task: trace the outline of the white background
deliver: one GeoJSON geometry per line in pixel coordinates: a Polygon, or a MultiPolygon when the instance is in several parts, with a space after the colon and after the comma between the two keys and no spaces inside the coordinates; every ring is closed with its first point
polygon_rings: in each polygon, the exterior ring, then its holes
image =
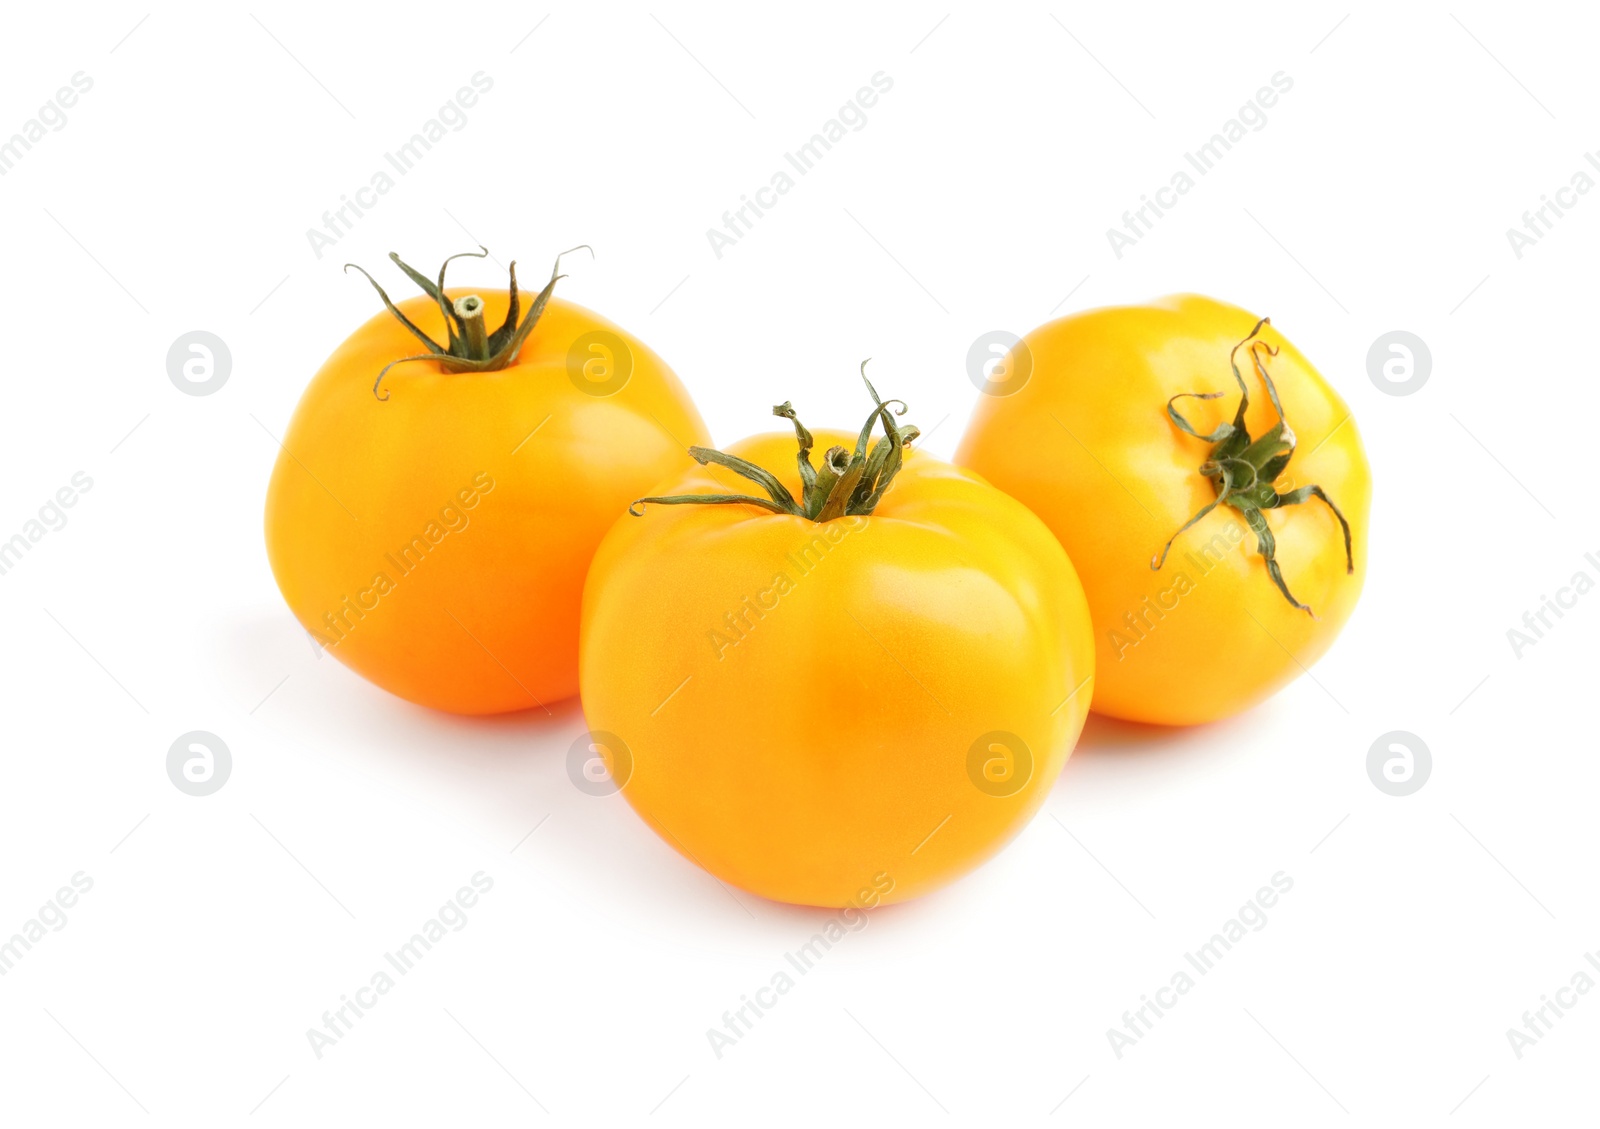
{"type": "MultiPolygon", "coordinates": [[[[81,470],[95,485],[0,584],[6,710],[0,836],[0,934],[10,936],[78,870],[94,887],[0,983],[0,1120],[8,1124],[520,1124],[615,1119],[687,1124],[1041,1120],[1152,1123],[1206,1114],[1238,1124],[1501,1124],[1594,1117],[1600,993],[1586,997],[1519,1061],[1505,1035],[1599,950],[1593,701],[1600,595],[1590,595],[1518,659],[1505,633],[1600,550],[1593,480],[1595,254],[1600,195],[1586,197],[1518,260],[1504,235],[1600,147],[1588,15],[1574,6],[982,5],[578,9],[517,5],[16,6],[7,16],[0,137],[82,70],[94,88],[0,180],[0,289],[7,332],[0,540],[81,470]],[[1366,595],[1335,649],[1307,676],[1252,713],[1203,730],[1157,732],[1092,720],[1043,812],[997,861],[939,894],[876,912],[719,1060],[705,1038],[826,916],[728,893],[651,834],[619,798],[582,795],[564,771],[581,712],[472,721],[429,713],[386,695],[314,650],[279,598],[264,558],[260,513],[276,440],[320,361],[377,305],[344,260],[379,266],[391,248],[424,266],[480,240],[536,280],[559,249],[592,243],[559,291],[635,331],[676,368],[722,444],[770,426],[769,405],[792,398],[813,426],[858,423],[860,358],[948,455],[977,396],[963,360],[974,337],[1098,305],[1196,289],[1271,315],[1353,406],[1377,479],[1366,595]],[[470,918],[319,1061],[305,1035],[477,870],[495,881],[470,918]],[[469,118],[320,260],[304,236],[478,70],[495,81],[469,118]],[[1267,119],[1121,260],[1104,235],[1279,70],[1295,83],[1267,119]],[[1117,1059],[1105,1034],[1280,869],[1294,889],[1142,1042],[1117,1059]],[[894,89],[743,241],[717,259],[704,235],[879,70],[894,89]],[[173,738],[201,728],[232,748],[232,778],[206,799],[178,792],[164,769],[173,738]],[[227,341],[234,371],[216,395],[183,395],[165,372],[168,345],[193,328],[227,341]],[[1427,387],[1395,398],[1368,380],[1367,348],[1393,328],[1419,333],[1434,356],[1427,387]],[[1385,796],[1367,777],[1368,746],[1396,728],[1427,741],[1433,776],[1410,798],[1385,796]]],[[[457,277],[498,286],[498,267],[467,263],[457,277]]]]}

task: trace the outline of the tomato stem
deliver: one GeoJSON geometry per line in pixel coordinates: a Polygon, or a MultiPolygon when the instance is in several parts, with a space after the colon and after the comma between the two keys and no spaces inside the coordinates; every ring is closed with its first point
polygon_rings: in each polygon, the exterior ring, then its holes
{"type": "Polygon", "coordinates": [[[1160,570],[1176,538],[1223,503],[1241,513],[1257,539],[1257,551],[1264,559],[1271,580],[1291,605],[1317,619],[1311,607],[1298,601],[1289,590],[1275,556],[1276,542],[1264,515],[1265,510],[1301,504],[1313,497],[1325,503],[1342,526],[1348,573],[1353,573],[1352,537],[1348,521],[1319,485],[1310,485],[1280,493],[1274,484],[1292,459],[1297,440],[1284,415],[1278,393],[1261,356],[1274,357],[1280,351],[1256,336],[1271,320],[1263,317],[1245,338],[1230,351],[1230,365],[1241,395],[1233,423],[1224,422],[1208,434],[1200,434],[1174,406],[1180,398],[1219,399],[1225,392],[1181,393],[1167,401],[1167,417],[1184,433],[1214,445],[1198,471],[1212,481],[1216,497],[1194,514],[1168,541],[1159,555],[1152,559],[1151,570],[1160,570]],[[1245,422],[1250,393],[1236,360],[1239,349],[1247,347],[1254,367],[1264,383],[1279,421],[1259,438],[1252,440],[1245,422]]]}
{"type": "Polygon", "coordinates": [[[484,303],[478,295],[472,294],[454,300],[452,304],[455,316],[461,323],[464,346],[468,355],[477,358],[485,358],[491,355],[488,345],[488,336],[484,315],[484,303]]]}
{"type": "Polygon", "coordinates": [[[525,318],[519,323],[520,302],[513,260],[509,266],[509,301],[505,322],[490,335],[484,321],[484,303],[478,295],[467,295],[453,302],[444,293],[447,265],[457,257],[488,257],[487,248],[446,257],[435,281],[420,273],[391,251],[389,258],[438,305],[447,330],[448,345],[439,344],[402,313],[372,276],[354,262],[345,265],[346,272],[353,267],[362,273],[377,292],[389,312],[427,348],[426,352],[393,360],[380,371],[372,387],[375,398],[388,400],[389,392],[378,393],[386,372],[397,365],[424,360],[436,361],[445,373],[498,371],[515,363],[522,347],[539,320],[561,275],[559,271],[562,257],[580,249],[593,250],[581,244],[557,256],[549,282],[535,298],[525,318]]]}
{"type": "Polygon", "coordinates": [[[853,452],[836,445],[824,453],[820,470],[812,465],[810,454],[814,441],[789,402],[773,407],[773,415],[790,420],[796,432],[798,470],[803,489],[799,500],[770,471],[741,458],[705,447],[689,447],[689,454],[701,465],[716,463],[760,485],[768,497],[745,494],[699,494],[643,497],[628,507],[631,515],[643,517],[643,504],[751,504],[778,514],[804,517],[819,523],[841,517],[871,514],[903,464],[906,447],[921,434],[914,425],[899,426],[893,418],[908,409],[902,400],[882,401],[866,376],[864,360],[860,372],[875,405],[859,434],[853,452]],[[881,420],[886,435],[872,445],[872,431],[881,420]]]}

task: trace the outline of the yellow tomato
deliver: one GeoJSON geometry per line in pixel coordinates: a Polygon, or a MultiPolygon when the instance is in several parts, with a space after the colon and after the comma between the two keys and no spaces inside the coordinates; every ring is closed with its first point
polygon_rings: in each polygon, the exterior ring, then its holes
{"type": "MultiPolygon", "coordinates": [[[[599,315],[549,296],[548,286],[527,317],[537,323],[499,370],[446,372],[458,364],[435,359],[396,365],[374,386],[385,367],[421,351],[412,333],[388,312],[372,318],[341,345],[317,373],[289,424],[267,494],[266,539],[272,569],[290,609],[327,651],[374,683],[412,702],[459,713],[480,714],[541,707],[577,692],[578,620],[583,582],[596,545],[639,492],[687,460],[682,445],[705,437],[705,427],[677,378],[651,350],[599,315]]],[[[433,297],[399,302],[399,312],[438,342],[460,336],[433,297]]],[[[509,310],[509,291],[450,289],[443,292],[454,310],[470,292],[482,300],[471,321],[498,326],[509,310]]],[[[483,344],[509,349],[509,336],[483,344]]]]}
{"type": "Polygon", "coordinates": [[[1327,650],[1355,607],[1365,572],[1371,482],[1363,447],[1348,407],[1298,350],[1271,326],[1235,306],[1191,294],[1142,306],[1101,309],[1059,319],[1029,333],[1002,363],[1001,395],[983,396],[955,458],[1029,506],[1057,535],[1080,575],[1093,617],[1097,654],[1096,712],[1130,720],[1175,725],[1218,720],[1258,703],[1307,669],[1327,650]]]}
{"type": "MultiPolygon", "coordinates": [[[[618,521],[597,552],[585,590],[580,661],[583,702],[591,736],[627,800],[670,845],[722,880],[771,899],[818,906],[862,908],[921,895],[975,867],[1013,837],[1043,802],[1079,734],[1092,690],[1093,650],[1084,600],[1071,564],[1047,529],[1021,505],[967,472],[914,452],[874,506],[857,504],[812,518],[836,474],[861,504],[883,488],[882,464],[867,456],[860,484],[847,478],[866,453],[866,435],[819,434],[822,485],[805,488],[791,435],[764,435],[696,457],[713,461],[667,484],[665,502],[735,491],[756,496],[744,503],[653,505],[618,521]],[[729,466],[740,462],[776,471],[778,491],[761,496],[729,466]],[[795,498],[793,511],[770,501],[795,498]]],[[[813,438],[796,424],[805,451],[813,438]]]]}

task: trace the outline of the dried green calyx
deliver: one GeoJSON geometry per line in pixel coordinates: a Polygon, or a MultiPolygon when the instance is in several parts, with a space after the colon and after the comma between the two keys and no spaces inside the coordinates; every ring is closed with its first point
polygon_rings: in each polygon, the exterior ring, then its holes
{"type": "Polygon", "coordinates": [[[1342,526],[1348,573],[1353,573],[1351,531],[1348,521],[1319,485],[1308,485],[1280,493],[1274,485],[1292,458],[1297,440],[1285,419],[1279,398],[1262,356],[1276,357],[1278,350],[1256,336],[1270,320],[1264,317],[1230,353],[1230,365],[1241,396],[1234,420],[1202,436],[1176,409],[1176,401],[1183,398],[1220,399],[1226,392],[1182,393],[1168,401],[1166,412],[1173,423],[1185,433],[1214,445],[1198,471],[1212,481],[1217,497],[1199,510],[1176,532],[1150,564],[1154,571],[1162,566],[1175,539],[1223,503],[1240,512],[1257,538],[1257,551],[1263,558],[1272,581],[1291,605],[1315,617],[1314,611],[1291,595],[1275,557],[1275,540],[1264,515],[1265,510],[1300,504],[1314,497],[1326,504],[1342,526]],[[1252,440],[1245,423],[1249,392],[1236,360],[1238,350],[1246,347],[1278,417],[1278,422],[1259,438],[1252,440]]]}
{"type": "Polygon", "coordinates": [[[436,281],[430,280],[391,252],[389,258],[438,305],[448,331],[448,345],[440,345],[404,315],[369,273],[355,263],[345,264],[345,270],[355,268],[367,278],[391,314],[429,350],[425,352],[393,361],[379,373],[372,389],[377,399],[388,400],[388,393],[377,392],[384,376],[394,365],[423,360],[437,361],[446,373],[497,371],[515,363],[521,347],[541,317],[560,275],[560,258],[578,249],[593,250],[582,244],[557,257],[550,280],[531,305],[525,318],[518,322],[520,307],[514,260],[509,267],[509,302],[506,319],[499,329],[489,333],[484,318],[484,303],[478,295],[466,295],[452,301],[443,293],[448,262],[461,257],[488,257],[487,249],[449,256],[442,264],[436,281]]]}
{"type": "Polygon", "coordinates": [[[812,437],[788,402],[774,407],[773,414],[792,422],[798,446],[797,465],[803,487],[802,496],[797,500],[774,474],[748,461],[710,448],[689,447],[689,454],[701,465],[716,463],[760,485],[767,497],[750,494],[699,494],[643,497],[628,507],[633,516],[643,516],[643,504],[750,504],[776,513],[804,517],[820,523],[840,517],[872,514],[903,464],[905,448],[921,434],[914,425],[899,426],[894,417],[908,410],[901,400],[882,401],[865,375],[865,360],[861,367],[862,378],[876,406],[860,431],[853,453],[838,445],[824,452],[820,469],[811,463],[812,437]],[[881,420],[885,436],[871,444],[873,428],[881,420]]]}

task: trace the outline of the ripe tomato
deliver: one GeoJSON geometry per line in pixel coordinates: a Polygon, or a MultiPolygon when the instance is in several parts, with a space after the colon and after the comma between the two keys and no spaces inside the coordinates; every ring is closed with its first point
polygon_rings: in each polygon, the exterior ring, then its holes
{"type": "Polygon", "coordinates": [[[820,432],[821,467],[811,470],[809,432],[756,436],[722,452],[691,451],[707,468],[688,470],[616,524],[598,550],[585,590],[580,658],[583,703],[591,735],[627,800],[668,843],[720,879],[771,899],[808,905],[858,908],[916,897],[966,872],[1000,849],[1038,810],[1082,728],[1092,688],[1093,652],[1086,606],[1071,563],[1042,523],[1018,503],[969,473],[903,447],[915,434],[879,406],[859,436],[820,432]],[[874,418],[895,431],[866,450],[874,418]]]}
{"type": "Polygon", "coordinates": [[[1371,483],[1366,457],[1350,410],[1305,358],[1277,330],[1237,307],[1200,296],[1176,296],[1146,306],[1101,309],[1059,319],[1029,333],[1001,364],[1018,386],[1012,394],[983,397],[955,458],[1032,508],[1057,535],[1080,573],[1093,618],[1097,652],[1096,711],[1123,719],[1173,725],[1215,721],[1256,704],[1301,673],[1326,651],[1354,608],[1364,577],[1371,483]]]}
{"type": "Polygon", "coordinates": [[[399,364],[374,383],[384,368],[420,351],[412,332],[387,311],[371,319],[340,345],[315,376],[288,426],[268,491],[265,520],[268,555],[280,589],[299,622],[338,659],[393,694],[430,707],[471,715],[537,708],[577,692],[578,619],[584,576],[600,538],[638,493],[686,461],[681,444],[704,439],[705,427],[677,378],[655,354],[616,326],[583,308],[549,297],[554,278],[520,323],[537,322],[516,350],[511,332],[480,332],[506,318],[516,290],[443,290],[452,311],[467,311],[448,325],[440,302],[430,295],[398,303],[399,312],[436,343],[445,337],[465,355],[399,364]],[[508,351],[503,368],[474,371],[472,335],[480,352],[508,351]]]}

